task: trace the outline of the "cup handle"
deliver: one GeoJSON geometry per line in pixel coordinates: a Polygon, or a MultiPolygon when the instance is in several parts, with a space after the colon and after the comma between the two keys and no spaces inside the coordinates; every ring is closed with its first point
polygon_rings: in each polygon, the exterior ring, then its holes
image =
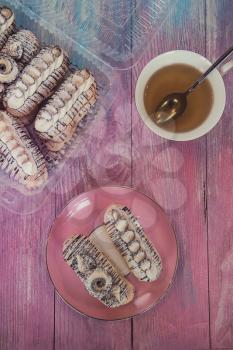
{"type": "Polygon", "coordinates": [[[223,76],[227,74],[233,67],[233,59],[221,65],[218,70],[219,70],[220,74],[223,76]]]}

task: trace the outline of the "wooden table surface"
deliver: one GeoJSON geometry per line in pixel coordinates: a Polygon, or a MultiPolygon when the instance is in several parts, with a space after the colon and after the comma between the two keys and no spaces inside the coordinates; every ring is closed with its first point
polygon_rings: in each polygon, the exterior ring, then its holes
{"type": "Polygon", "coordinates": [[[206,136],[195,141],[181,143],[169,142],[158,137],[148,130],[139,118],[134,102],[134,91],[137,78],[144,65],[159,53],[175,49],[188,49],[199,53],[213,60],[233,43],[233,0],[178,0],[178,5],[154,37],[138,63],[132,70],[119,72],[121,84],[118,95],[108,115],[95,121],[94,132],[99,135],[93,144],[93,132],[88,137],[86,146],[78,161],[67,170],[67,176],[60,181],[41,209],[34,214],[25,216],[13,214],[1,207],[0,212],[1,244],[0,271],[1,280],[0,293],[0,350],[75,350],[111,350],[115,349],[156,350],[233,349],[233,217],[232,213],[233,201],[233,156],[232,115],[233,71],[224,78],[227,92],[227,102],[224,114],[218,125],[206,136]],[[132,320],[113,322],[98,321],[81,316],[66,305],[55,292],[46,270],[45,248],[48,231],[56,215],[73,196],[94,187],[107,184],[129,185],[153,197],[166,211],[175,229],[179,241],[180,257],[178,270],[174,285],[161,303],[150,311],[132,320]]]}

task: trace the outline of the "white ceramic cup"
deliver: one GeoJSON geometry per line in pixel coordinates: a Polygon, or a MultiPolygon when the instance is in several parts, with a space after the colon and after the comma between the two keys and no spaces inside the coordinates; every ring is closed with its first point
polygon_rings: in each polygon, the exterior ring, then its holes
{"type": "MultiPolygon", "coordinates": [[[[155,72],[166,66],[174,64],[185,64],[190,65],[202,72],[206,71],[212,63],[204,57],[199,54],[190,51],[182,50],[175,51],[171,51],[160,55],[151,60],[144,68],[140,74],[136,85],[135,98],[137,109],[144,123],[156,134],[164,138],[176,141],[185,141],[197,139],[210,131],[217,123],[221,118],[225,105],[226,98],[225,87],[222,76],[216,68],[208,77],[208,80],[212,86],[213,94],[213,103],[210,111],[207,117],[203,122],[203,123],[196,128],[186,132],[182,132],[168,131],[156,125],[149,116],[145,109],[144,100],[144,91],[148,81],[155,72]]],[[[221,66],[221,73],[224,74],[232,67],[232,62],[228,62],[221,66]]]]}

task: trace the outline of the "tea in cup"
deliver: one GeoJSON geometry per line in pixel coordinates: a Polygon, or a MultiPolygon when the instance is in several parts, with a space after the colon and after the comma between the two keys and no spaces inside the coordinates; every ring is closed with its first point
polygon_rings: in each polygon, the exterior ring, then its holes
{"type": "MultiPolygon", "coordinates": [[[[163,124],[157,125],[153,117],[155,110],[163,98],[172,93],[177,92],[183,92],[191,86],[193,82],[211,66],[211,62],[204,57],[196,53],[183,50],[178,50],[165,53],[156,57],[147,64],[142,71],[138,79],[136,87],[135,96],[136,105],[139,113],[142,119],[149,128],[158,135],[170,140],[181,141],[193,140],[202,136],[212,129],[218,122],[224,110],[226,97],[225,90],[225,86],[220,72],[216,69],[210,74],[206,80],[191,93],[187,98],[188,99],[187,106],[182,115],[175,119],[163,124]]],[[[224,71],[224,65],[221,70],[224,71]]]]}

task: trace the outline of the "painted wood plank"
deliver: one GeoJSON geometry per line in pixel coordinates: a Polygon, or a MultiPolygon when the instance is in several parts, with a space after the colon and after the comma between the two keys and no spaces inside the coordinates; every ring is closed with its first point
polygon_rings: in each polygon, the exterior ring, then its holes
{"type": "MultiPolygon", "coordinates": [[[[175,284],[167,296],[157,308],[135,320],[134,349],[208,349],[208,314],[206,252],[206,226],[204,222],[205,206],[204,200],[205,176],[205,143],[204,139],[187,144],[176,144],[162,141],[143,126],[134,108],[133,123],[133,185],[157,199],[167,210],[177,233],[180,244],[181,260],[175,284]]],[[[44,249],[48,230],[53,217],[53,195],[50,200],[35,216],[20,217],[14,216],[1,208],[0,217],[2,237],[0,305],[0,348],[4,350],[13,349],[53,349],[53,290],[45,270],[44,249]],[[8,252],[14,253],[14,266],[8,252]]],[[[222,121],[208,137],[208,188],[209,242],[211,321],[212,349],[232,348],[232,291],[230,282],[232,274],[231,201],[232,196],[231,181],[232,165],[231,144],[231,103],[228,97],[228,104],[222,121]]],[[[56,204],[58,212],[75,193],[103,184],[130,184],[131,168],[130,152],[131,146],[128,137],[130,133],[130,103],[126,97],[123,101],[119,99],[112,110],[101,121],[96,130],[92,129],[88,131],[87,148],[83,148],[79,161],[75,162],[57,188],[58,192],[56,204]]],[[[56,297],[56,348],[111,349],[130,349],[130,322],[108,323],[85,319],[77,314],[56,297]],[[86,344],[91,339],[90,345],[86,344]]],[[[175,15],[169,18],[168,26],[157,35],[148,54],[134,72],[134,82],[142,67],[149,59],[160,52],[175,48],[189,48],[204,54],[203,36],[204,32],[204,1],[187,2],[183,0],[175,15]]],[[[208,47],[207,56],[213,59],[231,44],[231,22],[232,4],[231,0],[207,0],[208,47]]],[[[122,89],[127,97],[126,87],[131,78],[126,74],[122,80],[122,89]]],[[[232,75],[225,79],[229,92],[232,84],[232,75]]]]}
{"type": "MultiPolygon", "coordinates": [[[[178,239],[180,251],[180,261],[174,285],[164,300],[150,312],[135,319],[133,323],[134,327],[134,349],[141,350],[164,350],[177,349],[181,350],[194,349],[209,349],[208,275],[207,266],[207,229],[205,219],[206,153],[206,142],[205,138],[190,142],[182,143],[168,142],[158,137],[145,127],[139,117],[135,107],[133,107],[132,150],[132,166],[133,186],[155,199],[166,211],[174,227],[178,239]]],[[[201,0],[195,1],[186,0],[179,2],[177,7],[167,20],[163,27],[156,33],[149,50],[145,54],[142,61],[133,69],[133,90],[134,90],[137,78],[144,65],[152,58],[160,53],[175,49],[186,49],[198,52],[205,55],[205,2],[201,0]]]]}
{"type": "MultiPolygon", "coordinates": [[[[119,90],[125,92],[118,95],[111,111],[104,111],[96,122],[90,125],[85,132],[85,141],[82,147],[77,150],[80,155],[78,160],[72,162],[71,166],[67,171],[66,177],[61,181],[57,187],[56,204],[56,209],[58,213],[62,208],[71,198],[77,194],[95,187],[107,184],[122,185],[130,185],[131,181],[131,107],[130,103],[131,93],[131,72],[122,72],[119,90]]],[[[97,349],[104,350],[122,349],[127,350],[131,348],[131,321],[129,320],[114,322],[108,322],[94,320],[80,315],[69,307],[56,295],[55,316],[55,349],[58,350],[80,349],[91,350],[97,349]]]]}
{"type": "Polygon", "coordinates": [[[54,291],[48,275],[46,266],[45,253],[47,234],[54,217],[54,208],[52,198],[49,198],[42,208],[34,215],[17,215],[0,208],[1,253],[0,256],[0,274],[1,278],[0,297],[0,350],[29,350],[33,349],[42,350],[48,350],[53,349],[54,329],[54,291]]]}
{"type": "MultiPolygon", "coordinates": [[[[211,340],[213,348],[233,348],[233,240],[232,229],[233,227],[233,219],[232,215],[233,199],[232,177],[233,171],[233,157],[232,153],[233,143],[232,133],[233,127],[232,111],[233,107],[232,95],[233,91],[233,70],[224,77],[226,88],[227,98],[225,111],[221,120],[212,132],[208,136],[208,224],[209,246],[210,300],[211,340]]],[[[233,10],[233,2],[230,0],[207,0],[207,57],[213,61],[229,47],[233,44],[232,36],[233,28],[232,16],[233,10]]]]}

